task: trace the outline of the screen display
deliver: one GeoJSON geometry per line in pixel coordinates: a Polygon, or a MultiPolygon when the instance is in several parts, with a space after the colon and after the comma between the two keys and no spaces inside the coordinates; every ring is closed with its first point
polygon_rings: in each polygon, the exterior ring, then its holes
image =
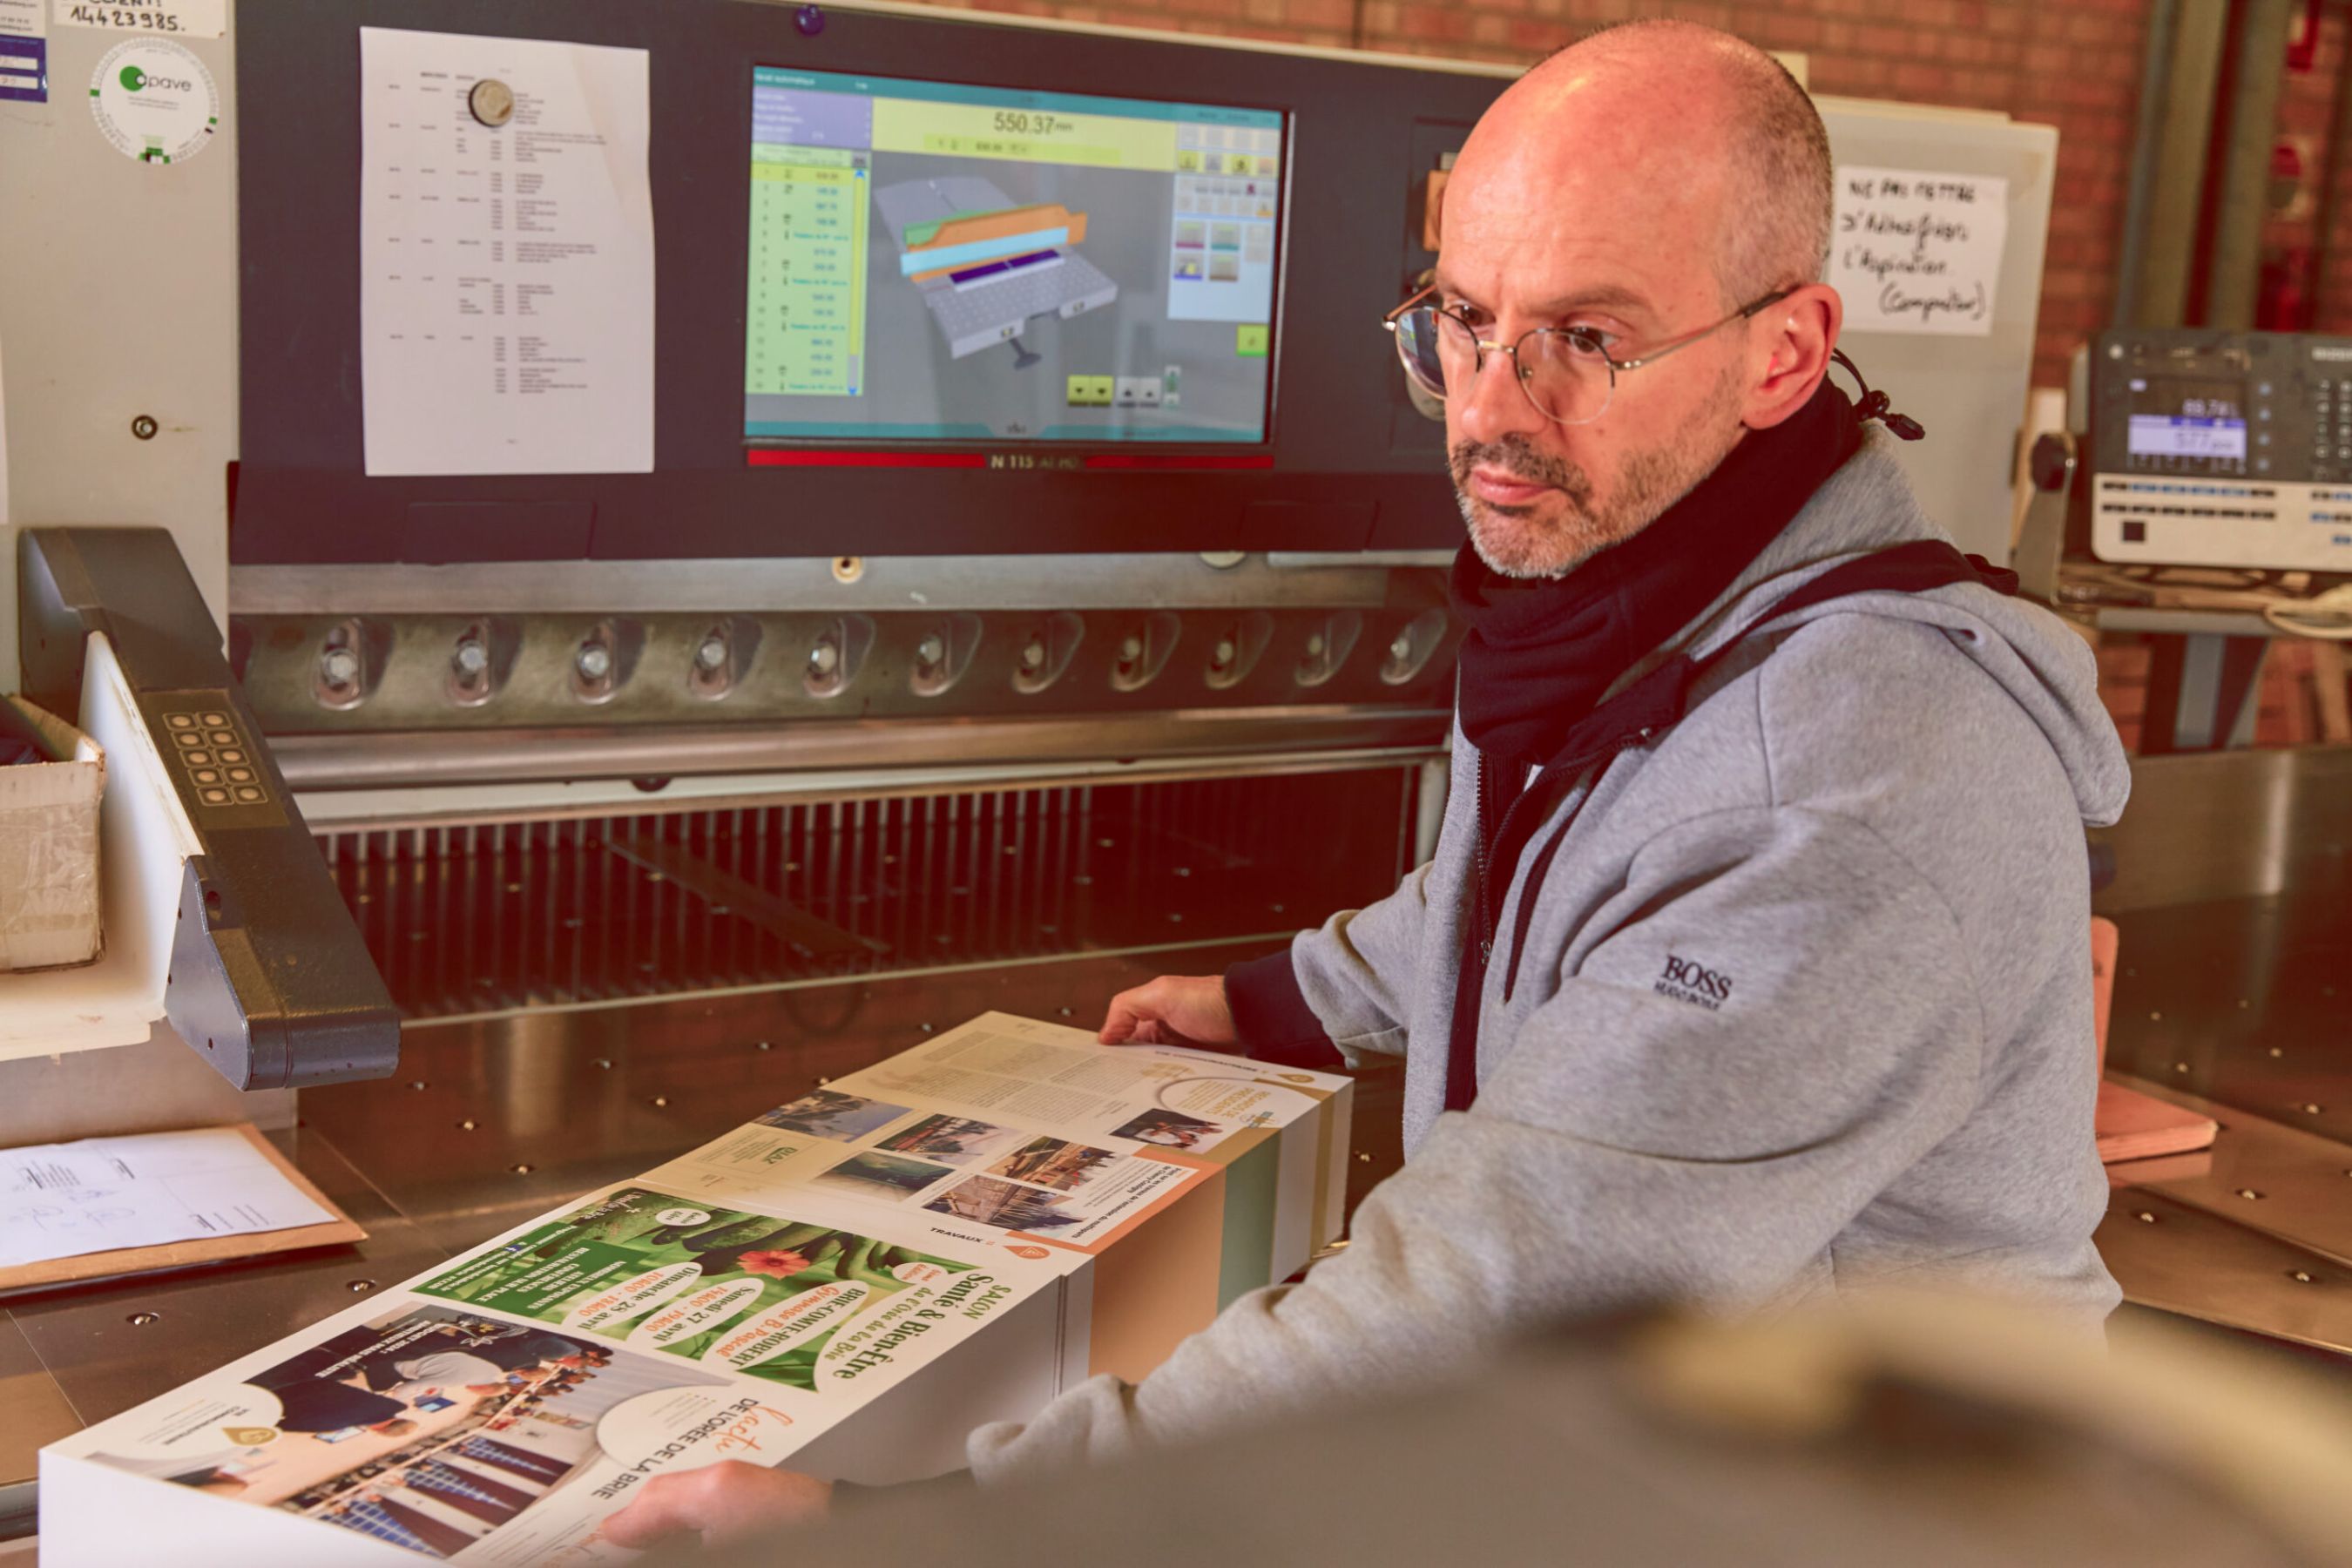
{"type": "Polygon", "coordinates": [[[2162,471],[2224,474],[2243,472],[2248,453],[2248,431],[2241,385],[2234,382],[2189,382],[2135,377],[2130,384],[2131,395],[2126,429],[2126,450],[2135,466],[2162,471]]]}
{"type": "Polygon", "coordinates": [[[1285,147],[1283,115],[1270,111],[758,68],[754,69],[744,430],[747,440],[1026,441],[1262,443],[1266,436],[1285,147]]]}

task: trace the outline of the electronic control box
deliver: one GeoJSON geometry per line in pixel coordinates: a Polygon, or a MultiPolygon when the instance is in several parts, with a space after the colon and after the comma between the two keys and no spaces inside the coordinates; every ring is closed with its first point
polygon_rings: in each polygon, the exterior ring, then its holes
{"type": "Polygon", "coordinates": [[[2108,562],[2352,573],[2352,338],[2193,329],[2117,331],[2102,335],[2094,345],[2089,370],[2090,536],[2095,555],[2108,562]]]}

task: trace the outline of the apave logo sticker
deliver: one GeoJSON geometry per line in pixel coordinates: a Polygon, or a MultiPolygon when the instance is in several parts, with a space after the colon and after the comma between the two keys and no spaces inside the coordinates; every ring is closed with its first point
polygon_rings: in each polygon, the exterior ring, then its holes
{"type": "Polygon", "coordinates": [[[142,162],[166,164],[187,161],[211,142],[218,130],[219,100],[214,81],[201,61],[184,46],[159,39],[139,39],[123,42],[107,52],[95,70],[89,91],[93,116],[102,134],[121,152],[142,162]]]}

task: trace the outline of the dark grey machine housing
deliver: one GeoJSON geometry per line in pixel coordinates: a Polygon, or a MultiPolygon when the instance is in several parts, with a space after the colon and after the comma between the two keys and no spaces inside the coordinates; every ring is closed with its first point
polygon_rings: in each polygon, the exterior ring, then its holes
{"type": "MultiPolygon", "coordinates": [[[[169,532],[158,528],[27,528],[19,536],[19,654],[24,687],[34,700],[61,715],[79,712],[87,636],[96,631],[109,639],[201,848],[186,861],[165,997],[166,1016],[179,1036],[240,1089],[289,1088],[389,1076],[398,1065],[399,1016],[221,651],[219,633],[169,532]]],[[[119,760],[109,789],[132,787],[119,760]]]]}
{"type": "MultiPolygon", "coordinates": [[[[1444,548],[1459,545],[1462,527],[1443,462],[1443,430],[1411,405],[1381,317],[1436,259],[1421,243],[1424,182],[1507,82],[1477,71],[746,0],[308,0],[247,7],[238,16],[241,459],[232,489],[231,561],[236,564],[1444,548]],[[987,442],[1003,466],[952,469],[748,467],[742,429],[752,68],[758,64],[1277,110],[1290,116],[1273,369],[1268,467],[1241,470],[1060,467],[1116,444],[987,442]],[[360,376],[360,212],[359,28],[362,26],[547,38],[648,49],[656,274],[655,469],[646,474],[369,479],[363,472],[360,376]]],[[[1192,449],[1153,442],[1154,455],[1178,458],[1192,449]]]]}

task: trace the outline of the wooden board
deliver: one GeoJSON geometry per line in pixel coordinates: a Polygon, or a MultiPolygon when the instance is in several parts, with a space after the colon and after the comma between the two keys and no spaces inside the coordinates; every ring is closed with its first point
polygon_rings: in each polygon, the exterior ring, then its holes
{"type": "Polygon", "coordinates": [[[2211,1145],[2219,1127],[2213,1119],[2107,1081],[2100,1082],[2095,1114],[2096,1141],[2101,1161],[2105,1163],[2188,1152],[2211,1145]]]}
{"type": "Polygon", "coordinates": [[[146,1247],[113,1249],[0,1268],[0,1294],[65,1283],[171,1269],[363,1240],[369,1233],[353,1222],[250,1123],[235,1128],[299,1190],[337,1218],[331,1221],[279,1230],[195,1239],[146,1247]]]}

